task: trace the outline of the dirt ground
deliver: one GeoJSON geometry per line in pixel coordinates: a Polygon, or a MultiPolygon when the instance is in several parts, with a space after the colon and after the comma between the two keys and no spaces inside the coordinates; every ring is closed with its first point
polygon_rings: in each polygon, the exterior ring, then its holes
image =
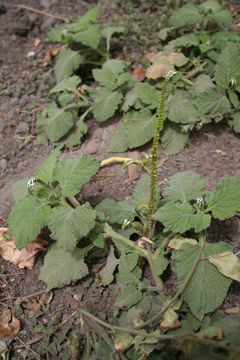
{"type": "MultiPolygon", "coordinates": [[[[30,105],[41,106],[44,102],[46,87],[53,82],[52,67],[42,68],[42,60],[46,51],[54,46],[46,41],[46,34],[49,29],[61,21],[18,8],[19,0],[0,1],[0,93],[5,95],[0,95],[0,226],[6,226],[9,212],[13,203],[11,188],[16,180],[33,176],[35,170],[50,151],[50,146],[35,145],[34,141],[36,137],[35,124],[35,114],[30,105]],[[34,47],[34,41],[37,37],[42,41],[38,47],[34,47]],[[35,52],[31,57],[30,52],[35,52]]],[[[159,165],[159,176],[161,181],[178,171],[191,170],[203,176],[207,182],[207,188],[213,190],[220,179],[234,174],[239,170],[240,158],[240,139],[224,123],[217,126],[207,126],[199,132],[193,133],[185,149],[179,154],[168,158],[159,149],[159,158],[167,160],[159,165]]],[[[49,324],[54,316],[60,324],[77,327],[81,321],[74,311],[79,305],[97,309],[103,318],[106,311],[110,311],[114,296],[109,289],[96,287],[91,277],[85,282],[53,291],[53,298],[49,305],[43,307],[39,316],[45,324],[49,324]]],[[[46,289],[45,285],[38,279],[39,269],[43,262],[43,257],[39,257],[33,271],[21,270],[0,258],[0,268],[8,276],[0,277],[1,288],[0,297],[1,306],[16,306],[16,299],[26,297],[30,302],[37,297],[33,295],[46,289]]],[[[84,199],[94,205],[107,196],[120,200],[129,196],[140,174],[135,170],[129,174],[118,166],[100,170],[100,172],[84,190],[84,199]]],[[[102,127],[89,118],[89,132],[83,145],[71,152],[63,154],[64,157],[72,157],[87,153],[102,159],[110,156],[106,150],[109,138],[115,127],[118,119],[112,120],[102,127]]],[[[16,358],[34,358],[34,354],[28,349],[30,345],[34,352],[42,339],[38,340],[39,336],[33,329],[39,318],[34,316],[34,324],[31,310],[26,309],[20,315],[21,329],[13,344],[13,348],[16,358]]],[[[37,1],[31,0],[20,3],[57,15],[66,17],[84,13],[92,2],[77,0],[43,0],[37,1]]],[[[214,241],[222,240],[230,243],[235,251],[240,251],[240,222],[237,217],[220,224],[216,221],[208,237],[214,241]]],[[[224,304],[225,308],[240,305],[240,286],[234,283],[224,304]]],[[[137,151],[125,155],[139,158],[149,147],[145,147],[137,151]]],[[[57,345],[58,356],[49,358],[60,359],[64,348],[66,353],[66,343],[57,345]]]]}

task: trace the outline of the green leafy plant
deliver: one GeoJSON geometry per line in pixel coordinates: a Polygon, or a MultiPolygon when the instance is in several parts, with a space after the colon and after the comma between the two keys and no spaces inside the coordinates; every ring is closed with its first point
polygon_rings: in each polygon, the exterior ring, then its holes
{"type": "Polygon", "coordinates": [[[222,303],[233,280],[240,281],[240,261],[226,242],[209,243],[206,230],[211,226],[212,219],[223,221],[240,213],[240,173],[220,181],[215,192],[206,192],[204,178],[193,172],[184,172],[173,175],[168,180],[166,187],[160,189],[157,183],[157,151],[159,136],[164,120],[165,95],[170,74],[163,83],[161,98],[157,113],[156,127],[152,149],[149,155],[143,161],[123,158],[106,159],[102,163],[85,154],[79,159],[59,161],[59,149],[54,150],[37,171],[36,179],[31,179],[28,183],[28,194],[18,191],[16,195],[18,199],[9,216],[9,224],[17,246],[20,250],[33,240],[44,226],[48,226],[53,242],[49,247],[39,278],[46,282],[49,288],[65,285],[82,278],[88,274],[88,263],[95,257],[103,256],[107,257],[105,266],[97,275],[102,286],[115,286],[115,301],[113,309],[114,322],[105,322],[82,308],[78,309],[87,324],[96,324],[87,331],[104,339],[93,348],[88,337],[87,354],[94,353],[99,360],[102,355],[125,359],[153,359],[162,351],[163,356],[176,355],[179,351],[192,360],[207,349],[222,351],[232,359],[237,359],[240,353],[239,344],[234,340],[239,328],[239,315],[225,317],[217,310],[222,303]],[[109,198],[104,200],[93,209],[88,203],[80,204],[74,196],[79,192],[81,188],[99,169],[113,163],[122,163],[126,166],[136,164],[148,170],[150,174],[143,175],[133,192],[131,201],[116,201],[109,198]],[[164,280],[170,268],[174,276],[171,293],[166,293],[164,280]],[[227,329],[227,336],[223,339],[224,321],[234,324],[234,337],[227,329]],[[150,268],[151,276],[146,276],[145,268],[150,268]],[[110,329],[111,333],[106,333],[103,329],[110,329]]]}
{"type": "Polygon", "coordinates": [[[231,13],[215,1],[206,1],[199,5],[188,4],[172,12],[169,18],[169,28],[162,29],[164,45],[161,51],[155,54],[151,59],[151,63],[146,72],[147,78],[135,92],[135,99],[131,92],[132,101],[129,105],[122,124],[118,127],[110,140],[109,150],[114,152],[123,151],[137,147],[148,142],[154,135],[151,118],[156,118],[156,103],[154,106],[154,100],[158,89],[162,89],[163,79],[169,71],[178,70],[178,76],[174,80],[169,89],[166,111],[166,119],[161,136],[161,145],[166,155],[178,153],[187,143],[190,132],[195,129],[199,131],[204,125],[213,121],[217,123],[222,120],[226,120],[237,134],[239,130],[239,36],[235,33],[228,31],[232,24],[231,13]],[[137,124],[141,139],[138,144],[134,139],[135,118],[144,119],[137,124]],[[145,108],[149,108],[147,113],[145,108]]]}
{"type": "Polygon", "coordinates": [[[108,152],[122,152],[147,144],[153,137],[157,117],[158,93],[162,88],[166,74],[170,71],[178,71],[168,90],[165,111],[165,122],[161,134],[161,145],[166,155],[176,154],[186,145],[191,131],[200,129],[206,124],[226,120],[236,133],[240,132],[239,113],[239,94],[240,36],[228,30],[232,24],[231,14],[215,1],[207,1],[199,5],[186,5],[172,12],[169,18],[169,27],[161,30],[161,36],[164,43],[163,48],[152,57],[146,72],[146,79],[141,83],[127,71],[127,63],[116,59],[109,60],[110,38],[115,33],[120,33],[121,28],[112,26],[100,29],[100,25],[96,21],[99,9],[95,7],[73,24],[66,24],[62,27],[51,30],[49,36],[51,40],[64,43],[67,47],[61,50],[55,68],[57,84],[50,92],[55,103],[49,105],[37,119],[38,142],[49,141],[61,147],[71,148],[80,144],[87,132],[87,125],[84,121],[90,112],[99,123],[106,121],[118,112],[122,113],[123,119],[112,135],[108,145],[108,152]],[[94,67],[88,83],[73,73],[81,74],[81,67],[88,64],[94,67]],[[105,51],[100,40],[102,34],[106,39],[105,51]],[[97,83],[97,88],[92,85],[91,80],[97,83]],[[101,68],[94,68],[103,64],[101,68]],[[137,131],[138,137],[134,136],[137,131]]]}

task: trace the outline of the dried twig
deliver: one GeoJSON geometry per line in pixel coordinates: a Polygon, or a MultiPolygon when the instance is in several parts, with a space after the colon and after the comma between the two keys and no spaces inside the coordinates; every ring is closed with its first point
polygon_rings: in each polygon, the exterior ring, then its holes
{"type": "MultiPolygon", "coordinates": [[[[30,341],[26,344],[28,346],[35,344],[43,339],[43,336],[41,335],[39,336],[34,339],[30,341]]],[[[24,345],[22,344],[20,345],[18,345],[14,346],[14,350],[17,350],[25,347],[25,344],[24,345]]]]}
{"type": "Polygon", "coordinates": [[[39,10],[26,5],[20,4],[19,5],[15,5],[15,7],[22,9],[28,10],[29,11],[34,12],[41,15],[46,16],[57,19],[58,20],[60,20],[66,22],[68,19],[64,17],[55,15],[39,10]]]}
{"type": "Polygon", "coordinates": [[[19,336],[16,336],[16,339],[28,350],[33,353],[36,357],[36,359],[41,360],[40,356],[33,350],[32,350],[30,346],[23,341],[19,336]]]}

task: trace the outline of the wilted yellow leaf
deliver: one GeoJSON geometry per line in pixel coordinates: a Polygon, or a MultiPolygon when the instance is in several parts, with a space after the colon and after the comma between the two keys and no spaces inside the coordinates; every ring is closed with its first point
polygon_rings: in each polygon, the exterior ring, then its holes
{"type": "Polygon", "coordinates": [[[187,57],[185,57],[183,53],[174,52],[170,53],[167,57],[167,58],[170,62],[171,63],[178,67],[181,67],[187,64],[189,60],[187,57]]]}
{"type": "Polygon", "coordinates": [[[175,236],[173,239],[172,238],[168,244],[168,248],[176,250],[180,250],[179,249],[183,243],[184,244],[196,245],[198,244],[196,240],[194,239],[189,238],[185,238],[181,236],[175,236]]]}
{"type": "Polygon", "coordinates": [[[155,63],[153,64],[147,69],[146,74],[147,78],[152,79],[157,79],[161,77],[165,78],[170,71],[174,71],[174,67],[167,59],[163,58],[162,58],[161,62],[155,63]]]}
{"type": "Polygon", "coordinates": [[[211,263],[217,267],[217,268],[223,275],[232,279],[240,282],[240,261],[236,255],[231,252],[222,252],[224,253],[209,256],[208,259],[211,263]]]}

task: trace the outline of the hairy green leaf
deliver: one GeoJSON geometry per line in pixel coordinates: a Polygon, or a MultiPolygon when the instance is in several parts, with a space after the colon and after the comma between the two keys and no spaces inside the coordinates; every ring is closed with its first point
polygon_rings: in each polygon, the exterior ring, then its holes
{"type": "Polygon", "coordinates": [[[125,70],[126,64],[126,62],[121,60],[115,59],[109,59],[111,60],[107,60],[103,65],[103,69],[104,68],[111,70],[114,73],[116,77],[125,70]]]}
{"type": "Polygon", "coordinates": [[[125,128],[124,123],[121,123],[116,129],[111,136],[108,146],[108,152],[125,152],[128,148],[127,140],[125,136],[125,128]]]}
{"type": "Polygon", "coordinates": [[[22,179],[15,182],[12,187],[12,191],[15,204],[16,203],[23,199],[28,193],[27,183],[29,179],[27,178],[23,179],[22,179]]]}
{"type": "Polygon", "coordinates": [[[45,119],[45,123],[43,124],[43,128],[49,139],[51,143],[57,142],[60,138],[61,138],[71,129],[74,124],[74,120],[72,111],[67,111],[61,108],[59,108],[55,105],[54,104],[50,104],[47,109],[47,116],[45,119]]]}
{"type": "Polygon", "coordinates": [[[138,290],[133,286],[128,286],[125,288],[117,295],[116,300],[114,306],[121,308],[124,307],[128,308],[128,309],[139,302],[142,298],[142,294],[140,290],[138,290]]]}
{"type": "Polygon", "coordinates": [[[128,112],[125,117],[124,123],[119,126],[115,131],[112,136],[109,143],[108,151],[113,152],[125,151],[127,148],[132,149],[143,145],[152,139],[154,135],[156,122],[156,115],[152,115],[150,111],[146,110],[143,110],[138,112],[136,111],[128,112]],[[138,136],[135,135],[138,134],[138,136]]]}
{"type": "Polygon", "coordinates": [[[52,238],[56,240],[56,247],[62,248],[66,251],[72,251],[76,246],[79,240],[87,235],[92,230],[95,225],[96,211],[91,208],[89,204],[85,204],[82,206],[80,206],[74,209],[69,206],[59,206],[52,209],[51,214],[49,218],[49,228],[51,231],[52,238]]]}
{"type": "Polygon", "coordinates": [[[84,120],[79,119],[73,126],[67,134],[57,141],[57,145],[62,148],[63,147],[65,147],[70,149],[77,145],[81,144],[81,143],[83,136],[87,133],[88,129],[88,128],[87,124],[82,121],[84,120]]]}
{"type": "Polygon", "coordinates": [[[202,16],[199,12],[197,7],[191,4],[188,4],[178,9],[171,12],[171,15],[169,19],[169,25],[175,28],[180,28],[186,26],[193,25],[198,22],[202,20],[202,16]]]}
{"type": "MultiPolygon", "coordinates": [[[[200,319],[206,314],[213,311],[222,303],[226,296],[229,287],[232,281],[221,274],[214,265],[211,264],[207,258],[208,256],[218,254],[229,250],[229,245],[222,242],[213,244],[206,244],[203,254],[191,279],[183,294],[184,299],[189,305],[194,316],[200,319]]],[[[193,267],[200,253],[200,244],[193,246],[189,244],[183,244],[178,251],[175,251],[173,258],[175,262],[175,268],[179,286],[181,286],[193,267]]]]}
{"type": "Polygon", "coordinates": [[[89,250],[89,248],[85,249],[76,249],[71,252],[67,252],[63,249],[59,248],[51,247],[48,251],[44,259],[44,265],[40,271],[40,280],[44,281],[47,285],[48,289],[50,289],[62,286],[67,285],[74,281],[79,280],[87,275],[88,275],[88,268],[84,261],[84,256],[89,250]]]}
{"type": "Polygon", "coordinates": [[[44,161],[40,166],[37,171],[37,177],[47,184],[52,182],[54,179],[54,171],[56,167],[59,157],[60,154],[60,150],[57,148],[50,153],[50,154],[44,161]]]}
{"type": "Polygon", "coordinates": [[[214,85],[209,75],[203,74],[199,76],[198,77],[195,83],[194,88],[194,93],[196,96],[200,95],[200,94],[205,92],[210,88],[214,87],[214,85]]]}
{"type": "Polygon", "coordinates": [[[207,0],[203,2],[199,7],[205,11],[206,11],[210,10],[214,12],[218,12],[222,10],[222,7],[221,6],[217,1],[213,0],[207,0]]]}
{"type": "Polygon", "coordinates": [[[223,51],[217,62],[214,73],[215,80],[218,86],[223,87],[221,88],[226,89],[229,87],[231,80],[236,80],[236,77],[239,76],[240,60],[240,49],[239,45],[232,43],[230,43],[223,51]]]}
{"type": "Polygon", "coordinates": [[[80,159],[76,159],[66,160],[60,161],[56,169],[55,175],[56,179],[61,185],[62,195],[66,197],[68,196],[72,196],[79,192],[81,188],[85,183],[89,181],[92,176],[95,175],[99,168],[101,162],[95,159],[88,155],[83,155],[80,159]]]}
{"type": "Polygon", "coordinates": [[[94,95],[92,95],[94,101],[93,106],[93,112],[95,119],[99,122],[103,122],[112,117],[118,108],[122,100],[123,96],[121,92],[117,91],[112,91],[108,89],[104,88],[101,88],[96,91],[94,95]]]}
{"type": "Polygon", "coordinates": [[[138,96],[143,103],[150,106],[151,109],[155,109],[157,107],[159,100],[159,93],[154,86],[151,85],[147,83],[139,83],[137,86],[137,90],[138,96]]]}
{"type": "Polygon", "coordinates": [[[114,272],[119,263],[119,259],[116,258],[114,252],[114,248],[115,247],[111,246],[109,252],[106,265],[105,266],[101,272],[99,274],[102,279],[102,282],[103,286],[106,286],[110,284],[114,279],[114,272]]]}
{"type": "Polygon", "coordinates": [[[199,45],[200,41],[200,37],[198,33],[192,33],[190,34],[186,34],[181,36],[170,42],[170,43],[179,48],[189,47],[193,46],[196,47],[199,45]]]}
{"type": "Polygon", "coordinates": [[[210,226],[211,219],[210,215],[206,214],[202,212],[196,213],[194,208],[190,204],[186,203],[176,203],[170,202],[159,208],[155,214],[153,215],[153,219],[157,220],[163,224],[165,228],[165,231],[171,231],[177,233],[184,233],[192,228],[197,232],[204,230],[210,226]]]}
{"type": "Polygon", "coordinates": [[[206,183],[204,179],[199,175],[191,171],[185,171],[177,173],[170,177],[168,179],[167,187],[162,190],[163,197],[167,200],[171,200],[176,201],[187,202],[191,200],[197,199],[197,197],[203,196],[205,189],[206,183]]]}
{"type": "Polygon", "coordinates": [[[231,123],[231,127],[232,125],[233,129],[236,133],[240,133],[240,112],[236,112],[238,113],[233,114],[233,121],[231,123]]]}
{"type": "Polygon", "coordinates": [[[73,92],[76,91],[77,87],[81,81],[81,80],[78,76],[74,75],[71,77],[67,78],[63,80],[59,83],[52,89],[51,88],[50,94],[58,92],[61,92],[66,90],[70,92],[73,91],[73,92]]]}
{"type": "Polygon", "coordinates": [[[35,240],[37,236],[40,232],[42,228],[48,224],[48,220],[51,208],[44,203],[42,203],[31,195],[27,195],[27,196],[15,205],[14,205],[8,218],[9,227],[13,236],[15,240],[16,247],[21,250],[31,242],[35,240]]]}
{"type": "Polygon", "coordinates": [[[102,86],[104,86],[108,88],[109,89],[113,90],[115,89],[117,85],[116,83],[116,79],[115,75],[111,70],[106,68],[101,68],[103,69],[93,69],[93,71],[92,71],[94,79],[102,86]]]}
{"type": "Polygon", "coordinates": [[[75,98],[76,99],[74,95],[71,94],[66,91],[63,92],[59,94],[61,95],[59,95],[57,100],[61,107],[64,107],[69,104],[74,102],[75,98]]]}
{"type": "Polygon", "coordinates": [[[196,109],[192,104],[190,99],[184,98],[178,96],[174,96],[169,106],[168,119],[173,122],[175,123],[186,124],[195,123],[198,118],[198,114],[196,109]]]}
{"type": "Polygon", "coordinates": [[[63,48],[65,49],[62,49],[58,56],[58,58],[56,64],[54,68],[54,72],[56,79],[57,83],[59,83],[73,74],[73,73],[80,65],[84,63],[84,58],[79,53],[68,48],[63,48]]]}
{"type": "Polygon", "coordinates": [[[100,25],[92,25],[85,30],[77,33],[73,38],[74,41],[78,43],[80,43],[86,46],[90,47],[94,49],[97,49],[100,41],[101,35],[100,25]]]}
{"type": "Polygon", "coordinates": [[[179,153],[184,147],[186,144],[188,140],[189,134],[187,133],[182,132],[180,127],[176,124],[168,122],[165,126],[160,139],[162,147],[163,150],[166,155],[170,155],[179,153]]]}
{"type": "Polygon", "coordinates": [[[166,269],[168,265],[168,260],[162,255],[164,254],[160,254],[157,256],[153,256],[153,261],[156,272],[158,276],[161,276],[162,274],[166,269]]]}
{"type": "Polygon", "coordinates": [[[195,102],[196,107],[205,114],[209,115],[209,116],[214,118],[217,115],[223,115],[228,112],[231,108],[231,105],[224,92],[223,92],[219,89],[215,87],[212,87],[207,90],[199,95],[195,102]]]}
{"type": "Polygon", "coordinates": [[[211,19],[221,28],[224,29],[228,29],[231,27],[232,23],[232,15],[230,11],[226,10],[221,10],[221,11],[214,13],[211,15],[211,19]]]}
{"type": "Polygon", "coordinates": [[[126,219],[132,221],[136,215],[134,206],[127,202],[128,201],[123,201],[117,202],[113,199],[109,198],[106,198],[100,203],[95,208],[98,213],[100,212],[104,213],[104,215],[107,221],[112,224],[123,224],[124,220],[126,219]]]}
{"type": "MultiPolygon", "coordinates": [[[[150,197],[150,176],[146,174],[144,174],[141,178],[139,182],[137,184],[133,192],[133,204],[137,207],[144,205],[144,206],[148,206],[149,201],[150,197]]],[[[157,201],[159,201],[160,195],[160,190],[157,184],[156,188],[157,192],[157,201]]]]}
{"type": "Polygon", "coordinates": [[[102,36],[106,38],[107,45],[107,49],[109,52],[110,48],[110,41],[113,34],[120,34],[124,32],[124,27],[114,27],[110,26],[102,29],[102,36]]]}
{"type": "Polygon", "coordinates": [[[230,218],[236,214],[240,209],[240,171],[235,176],[229,177],[219,183],[217,187],[216,192],[208,194],[205,200],[208,206],[207,211],[211,211],[214,218],[221,220],[230,218]]]}
{"type": "Polygon", "coordinates": [[[82,16],[80,18],[77,22],[76,25],[76,29],[80,31],[82,31],[88,28],[91,24],[95,22],[95,21],[98,17],[99,13],[99,6],[97,5],[92,8],[82,16]]]}

